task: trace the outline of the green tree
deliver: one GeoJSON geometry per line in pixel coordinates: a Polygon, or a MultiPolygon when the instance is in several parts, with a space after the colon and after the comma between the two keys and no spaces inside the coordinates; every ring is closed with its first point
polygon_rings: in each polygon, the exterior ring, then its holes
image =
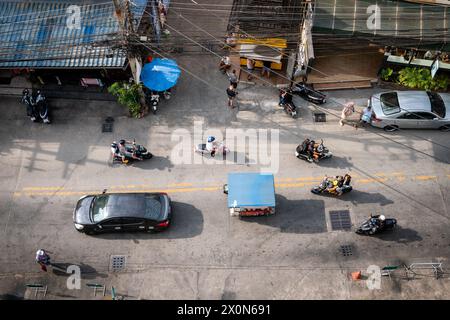
{"type": "Polygon", "coordinates": [[[142,88],[142,84],[131,84],[124,82],[115,82],[108,88],[108,92],[115,96],[118,102],[123,105],[127,107],[129,111],[131,116],[135,117],[139,117],[141,113],[140,94],[142,88]]]}

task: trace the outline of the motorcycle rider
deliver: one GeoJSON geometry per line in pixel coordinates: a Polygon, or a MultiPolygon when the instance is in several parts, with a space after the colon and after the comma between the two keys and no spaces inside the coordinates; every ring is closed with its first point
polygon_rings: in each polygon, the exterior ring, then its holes
{"type": "Polygon", "coordinates": [[[35,257],[36,262],[40,265],[42,270],[44,271],[48,271],[47,270],[46,266],[50,265],[50,257],[44,249],[38,249],[36,253],[36,259],[35,257]]]}
{"type": "Polygon", "coordinates": [[[214,157],[215,155],[216,150],[215,143],[215,137],[213,136],[208,136],[206,146],[206,150],[211,152],[211,156],[214,157]]]}
{"type": "Polygon", "coordinates": [[[316,144],[314,140],[311,140],[309,143],[307,151],[308,156],[310,160],[311,161],[316,159],[317,157],[317,155],[315,153],[315,146],[316,144]]]}
{"type": "Polygon", "coordinates": [[[48,118],[48,111],[46,103],[46,99],[45,97],[40,90],[37,90],[36,94],[35,103],[38,112],[42,119],[44,123],[50,123],[49,119],[48,118]]]}
{"type": "Polygon", "coordinates": [[[35,104],[31,95],[30,94],[28,89],[24,89],[23,92],[23,94],[21,102],[26,105],[27,109],[27,114],[33,122],[36,121],[36,109],[35,104]]]}
{"type": "Polygon", "coordinates": [[[119,154],[122,158],[122,162],[124,163],[128,163],[130,161],[126,158],[130,158],[140,160],[144,160],[141,158],[136,156],[134,149],[133,152],[129,152],[126,147],[126,143],[135,145],[131,142],[127,142],[126,140],[122,139],[119,142],[118,148],[119,154]]]}

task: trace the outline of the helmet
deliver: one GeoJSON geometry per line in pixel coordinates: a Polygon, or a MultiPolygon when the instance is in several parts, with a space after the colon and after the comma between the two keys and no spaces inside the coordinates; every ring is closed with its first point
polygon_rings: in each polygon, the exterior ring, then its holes
{"type": "Polygon", "coordinates": [[[119,142],[119,144],[124,145],[125,145],[125,140],[121,139],[119,142]]]}
{"type": "Polygon", "coordinates": [[[23,91],[23,95],[28,95],[29,94],[29,90],[28,89],[24,89],[23,91]]]}
{"type": "Polygon", "coordinates": [[[380,215],[379,218],[382,222],[383,221],[386,219],[384,215],[380,215]]]}
{"type": "Polygon", "coordinates": [[[41,256],[46,254],[45,253],[43,249],[39,249],[36,253],[37,256],[41,256]]]}
{"type": "Polygon", "coordinates": [[[213,136],[208,136],[208,140],[206,141],[211,142],[215,141],[215,137],[213,136]]]}

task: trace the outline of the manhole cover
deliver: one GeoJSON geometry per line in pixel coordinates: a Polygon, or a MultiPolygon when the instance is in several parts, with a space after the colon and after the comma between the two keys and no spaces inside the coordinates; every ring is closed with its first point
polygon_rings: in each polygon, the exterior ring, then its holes
{"type": "Polygon", "coordinates": [[[126,261],[126,257],[121,255],[115,255],[111,256],[110,270],[113,272],[118,272],[124,269],[125,267],[126,261]]]}
{"type": "Polygon", "coordinates": [[[339,248],[341,248],[341,252],[344,257],[351,256],[353,255],[352,248],[352,246],[350,245],[343,245],[339,248]]]}
{"type": "Polygon", "coordinates": [[[102,126],[102,132],[105,133],[110,132],[108,133],[112,132],[113,128],[113,123],[103,123],[102,126]]]}
{"type": "Polygon", "coordinates": [[[349,210],[342,210],[338,211],[330,211],[329,213],[331,225],[333,231],[338,230],[344,230],[348,231],[351,230],[351,221],[350,214],[349,210]]]}

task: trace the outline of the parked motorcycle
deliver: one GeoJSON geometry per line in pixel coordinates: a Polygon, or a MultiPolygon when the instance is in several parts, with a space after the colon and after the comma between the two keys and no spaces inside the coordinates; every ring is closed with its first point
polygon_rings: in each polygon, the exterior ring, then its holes
{"type": "Polygon", "coordinates": [[[326,103],[326,95],[323,93],[319,91],[315,90],[310,86],[307,85],[302,82],[295,84],[292,89],[293,94],[295,94],[301,97],[306,100],[317,104],[321,104],[326,103]]]}
{"type": "Polygon", "coordinates": [[[282,89],[281,88],[279,97],[280,99],[279,105],[283,107],[284,111],[293,118],[297,118],[297,108],[293,102],[292,97],[292,91],[289,89],[282,89]],[[285,93],[284,97],[283,93],[285,93]]]}
{"type": "Polygon", "coordinates": [[[154,156],[143,146],[135,143],[134,139],[132,143],[124,140],[119,140],[125,142],[125,147],[128,154],[123,158],[119,148],[119,144],[115,140],[111,145],[111,155],[113,163],[118,162],[126,164],[136,160],[141,160],[150,159],[154,156]]]}
{"type": "MultiPolygon", "coordinates": [[[[314,151],[314,155],[316,155],[317,161],[319,161],[323,159],[331,158],[332,157],[332,153],[323,145],[323,141],[321,138],[321,143],[319,144],[315,144],[314,151]]],[[[313,162],[314,158],[309,155],[307,151],[308,146],[307,145],[305,149],[301,143],[300,145],[298,145],[296,149],[295,154],[297,158],[305,160],[309,162],[313,162]]]]}
{"type": "Polygon", "coordinates": [[[341,196],[342,194],[350,192],[354,188],[350,185],[351,181],[351,177],[348,173],[344,177],[340,176],[334,177],[336,178],[331,178],[326,176],[323,180],[319,185],[312,188],[311,192],[315,194],[327,193],[333,195],[341,196]]]}
{"type": "Polygon", "coordinates": [[[373,235],[377,233],[380,233],[387,230],[391,230],[395,228],[397,224],[397,220],[393,218],[386,218],[382,215],[377,215],[373,216],[371,215],[369,219],[361,224],[359,228],[355,231],[357,234],[368,235],[373,235]]]}
{"type": "Polygon", "coordinates": [[[158,107],[160,99],[160,97],[159,93],[153,91],[148,93],[146,91],[145,98],[146,103],[151,109],[153,114],[156,114],[158,107]]]}

